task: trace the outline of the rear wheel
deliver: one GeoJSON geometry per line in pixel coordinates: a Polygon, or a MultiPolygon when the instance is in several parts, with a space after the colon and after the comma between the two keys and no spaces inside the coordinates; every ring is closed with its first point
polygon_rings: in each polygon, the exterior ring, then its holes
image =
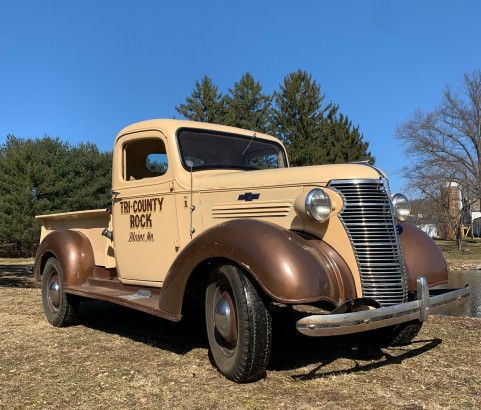
{"type": "Polygon", "coordinates": [[[42,302],[45,314],[49,322],[54,326],[59,327],[63,327],[71,325],[76,322],[79,302],[76,297],[65,293],[63,288],[64,276],[60,264],[54,257],[48,259],[43,270],[42,281],[42,302]]]}
{"type": "Polygon", "coordinates": [[[264,376],[270,355],[271,343],[271,317],[267,309],[254,286],[239,268],[233,265],[225,264],[216,266],[211,273],[206,293],[205,311],[207,331],[212,358],[220,372],[230,379],[236,382],[247,382],[256,380],[264,376]]]}

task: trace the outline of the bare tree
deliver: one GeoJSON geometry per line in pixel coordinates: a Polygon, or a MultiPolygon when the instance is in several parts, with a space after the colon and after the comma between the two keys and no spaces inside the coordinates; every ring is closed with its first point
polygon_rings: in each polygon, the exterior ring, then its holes
{"type": "Polygon", "coordinates": [[[423,198],[421,199],[414,199],[410,201],[411,207],[411,214],[409,218],[410,222],[422,228],[427,232],[435,236],[439,236],[440,232],[439,228],[442,224],[442,214],[439,210],[439,204],[434,200],[430,198],[423,198]]]}
{"type": "Polygon", "coordinates": [[[477,70],[464,76],[461,86],[454,90],[448,86],[444,90],[441,103],[430,112],[415,111],[411,117],[399,126],[396,132],[397,137],[404,145],[410,163],[402,171],[409,184],[409,188],[422,198],[428,198],[439,204],[440,217],[450,224],[458,239],[458,248],[462,248],[462,238],[461,229],[466,210],[481,197],[481,71],[477,70]],[[443,194],[447,188],[454,185],[458,187],[460,198],[454,198],[455,201],[461,200],[461,205],[456,213],[452,199],[443,194]]]}

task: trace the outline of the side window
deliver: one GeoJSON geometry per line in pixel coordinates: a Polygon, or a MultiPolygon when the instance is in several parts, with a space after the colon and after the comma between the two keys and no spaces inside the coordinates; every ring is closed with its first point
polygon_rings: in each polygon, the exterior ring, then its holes
{"type": "Polygon", "coordinates": [[[164,175],[168,168],[168,160],[164,143],[159,139],[144,139],[142,140],[128,142],[124,147],[124,172],[123,176],[126,181],[130,181],[156,177],[164,175]]]}
{"type": "Polygon", "coordinates": [[[147,155],[146,162],[146,166],[149,171],[155,174],[164,175],[167,170],[167,155],[164,153],[152,153],[147,155]]]}

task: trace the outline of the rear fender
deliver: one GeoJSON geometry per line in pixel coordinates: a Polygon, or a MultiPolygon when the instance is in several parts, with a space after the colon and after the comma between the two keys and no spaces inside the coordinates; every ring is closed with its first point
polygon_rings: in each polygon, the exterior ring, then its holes
{"type": "Polygon", "coordinates": [[[35,281],[40,281],[43,268],[49,257],[55,257],[59,262],[64,275],[64,282],[65,286],[69,286],[80,285],[86,282],[89,276],[93,274],[95,266],[94,253],[90,242],[86,236],[79,232],[71,230],[55,230],[48,234],[40,244],[35,257],[34,275],[35,281]]]}
{"type": "MultiPolygon", "coordinates": [[[[174,314],[180,314],[184,292],[190,276],[194,270],[204,262],[220,258],[233,262],[245,270],[268,296],[278,302],[289,304],[299,304],[326,301],[336,306],[348,299],[356,297],[355,284],[351,273],[347,265],[337,252],[319,239],[303,233],[296,233],[273,224],[254,220],[237,220],[224,223],[205,231],[187,245],[175,260],[168,273],[163,285],[160,301],[160,308],[174,314]]],[[[206,277],[210,272],[202,272],[206,277]]]]}

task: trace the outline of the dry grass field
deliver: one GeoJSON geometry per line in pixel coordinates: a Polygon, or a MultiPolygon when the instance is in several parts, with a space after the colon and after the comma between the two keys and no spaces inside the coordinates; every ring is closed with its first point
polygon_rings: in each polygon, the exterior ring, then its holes
{"type": "Polygon", "coordinates": [[[274,317],[275,330],[272,356],[266,378],[255,383],[238,385],[223,378],[210,363],[205,335],[199,323],[173,323],[103,302],[90,302],[81,304],[80,325],[59,329],[48,324],[42,311],[40,289],[32,286],[31,278],[23,265],[0,265],[0,409],[129,409],[133,408],[192,409],[309,409],[313,408],[342,409],[481,409],[481,387],[479,381],[481,365],[481,319],[432,316],[412,345],[399,348],[376,348],[357,338],[310,339],[293,332],[290,317],[274,317]]]}

